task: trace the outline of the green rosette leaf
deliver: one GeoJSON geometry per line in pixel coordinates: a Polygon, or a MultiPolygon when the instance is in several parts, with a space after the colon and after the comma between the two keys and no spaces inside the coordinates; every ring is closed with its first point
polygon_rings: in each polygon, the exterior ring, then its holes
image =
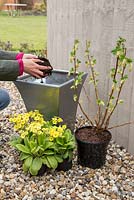
{"type": "Polygon", "coordinates": [[[40,170],[40,169],[42,165],[42,159],[38,157],[34,158],[34,159],[31,165],[29,170],[32,175],[37,175],[39,170],[40,170]]]}
{"type": "Polygon", "coordinates": [[[30,151],[28,147],[21,144],[17,144],[16,147],[19,151],[26,153],[29,153],[30,155],[30,151]]]}

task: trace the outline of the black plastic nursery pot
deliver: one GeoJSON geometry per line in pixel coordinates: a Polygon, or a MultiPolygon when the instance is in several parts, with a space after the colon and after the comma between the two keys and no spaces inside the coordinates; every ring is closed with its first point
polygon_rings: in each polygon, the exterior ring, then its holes
{"type": "Polygon", "coordinates": [[[91,125],[86,127],[83,127],[76,130],[75,135],[77,143],[78,159],[78,164],[82,165],[80,166],[88,167],[94,169],[100,168],[104,165],[106,161],[107,147],[112,137],[111,133],[108,130],[104,131],[105,138],[103,137],[102,141],[89,141],[81,140],[80,137],[80,132],[84,132],[85,130],[92,129],[91,125]]]}
{"type": "MultiPolygon", "coordinates": [[[[56,167],[56,171],[67,171],[72,168],[72,160],[66,159],[61,163],[59,163],[57,169],[56,167]]],[[[37,176],[43,176],[45,172],[49,171],[49,168],[45,165],[43,164],[41,168],[38,172],[37,176]]]]}
{"type": "Polygon", "coordinates": [[[67,171],[72,168],[72,160],[66,159],[61,163],[59,163],[57,169],[55,170],[60,171],[67,171]]]}
{"type": "Polygon", "coordinates": [[[39,171],[38,172],[37,176],[38,175],[39,176],[43,176],[44,174],[48,169],[48,167],[47,166],[43,164],[39,171]]]}

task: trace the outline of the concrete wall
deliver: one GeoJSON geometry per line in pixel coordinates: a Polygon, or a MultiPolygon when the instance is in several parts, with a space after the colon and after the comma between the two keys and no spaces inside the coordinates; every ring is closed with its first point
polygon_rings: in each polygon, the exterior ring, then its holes
{"type": "MultiPolygon", "coordinates": [[[[73,45],[74,39],[78,39],[81,41],[81,45],[79,53],[81,60],[83,60],[83,58],[86,38],[90,40],[92,44],[92,54],[96,57],[97,61],[97,68],[100,73],[100,93],[102,98],[106,99],[109,85],[108,71],[112,65],[113,67],[114,61],[110,52],[119,36],[121,36],[127,39],[128,52],[130,56],[134,57],[134,0],[50,0],[52,1],[47,0],[48,12],[48,56],[51,62],[55,68],[68,69],[70,68],[69,57],[69,53],[71,50],[73,45]]],[[[118,124],[134,120],[134,73],[131,73],[129,79],[127,82],[121,97],[125,101],[124,105],[119,106],[114,115],[111,122],[111,125],[118,124]]],[[[117,143],[127,148],[129,152],[134,153],[134,125],[129,125],[112,130],[113,136],[117,143]]],[[[82,93],[81,98],[85,108],[89,111],[90,115],[93,115],[93,111],[96,109],[95,107],[93,89],[89,87],[89,92],[91,100],[92,105],[88,105],[84,96],[84,93],[82,93]]],[[[86,69],[83,61],[82,68],[83,70],[87,70],[86,69]]],[[[87,82],[86,85],[87,88],[87,82]]]]}

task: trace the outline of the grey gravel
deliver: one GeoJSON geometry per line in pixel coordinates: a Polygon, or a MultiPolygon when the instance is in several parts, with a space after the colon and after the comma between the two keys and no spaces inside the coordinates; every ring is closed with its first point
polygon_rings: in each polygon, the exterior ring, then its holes
{"type": "Polygon", "coordinates": [[[26,111],[23,101],[18,91],[12,82],[0,82],[0,87],[6,88],[9,92],[11,97],[11,102],[9,106],[4,110],[0,112],[0,178],[0,200],[98,200],[130,200],[134,199],[134,156],[130,155],[127,151],[118,145],[113,141],[111,141],[108,150],[107,161],[104,167],[100,169],[95,170],[84,167],[77,165],[77,160],[76,151],[74,154],[73,165],[72,169],[66,172],[46,172],[43,176],[39,177],[33,177],[28,174],[24,174],[21,163],[18,158],[18,154],[8,143],[11,136],[15,134],[12,126],[9,122],[9,118],[11,114],[16,113],[21,113],[26,111]]]}

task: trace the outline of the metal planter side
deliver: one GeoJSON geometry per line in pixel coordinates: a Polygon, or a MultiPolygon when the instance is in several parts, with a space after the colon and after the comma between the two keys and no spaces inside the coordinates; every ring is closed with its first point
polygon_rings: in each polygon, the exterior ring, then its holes
{"type": "MultiPolygon", "coordinates": [[[[73,95],[74,93],[72,89],[70,89],[74,80],[73,76],[69,77],[68,76],[68,71],[62,70],[54,70],[51,76],[45,79],[46,83],[43,84],[38,81],[37,83],[34,78],[29,75],[22,76],[22,77],[18,79],[14,82],[22,97],[27,110],[28,111],[38,109],[44,116],[46,120],[50,120],[53,116],[60,116],[71,130],[75,129],[74,128],[75,120],[77,109],[77,102],[73,102],[73,95]]],[[[85,73],[83,76],[83,81],[82,85],[79,86],[78,91],[78,99],[80,94],[82,86],[86,78],[87,74],[85,73]]]]}

